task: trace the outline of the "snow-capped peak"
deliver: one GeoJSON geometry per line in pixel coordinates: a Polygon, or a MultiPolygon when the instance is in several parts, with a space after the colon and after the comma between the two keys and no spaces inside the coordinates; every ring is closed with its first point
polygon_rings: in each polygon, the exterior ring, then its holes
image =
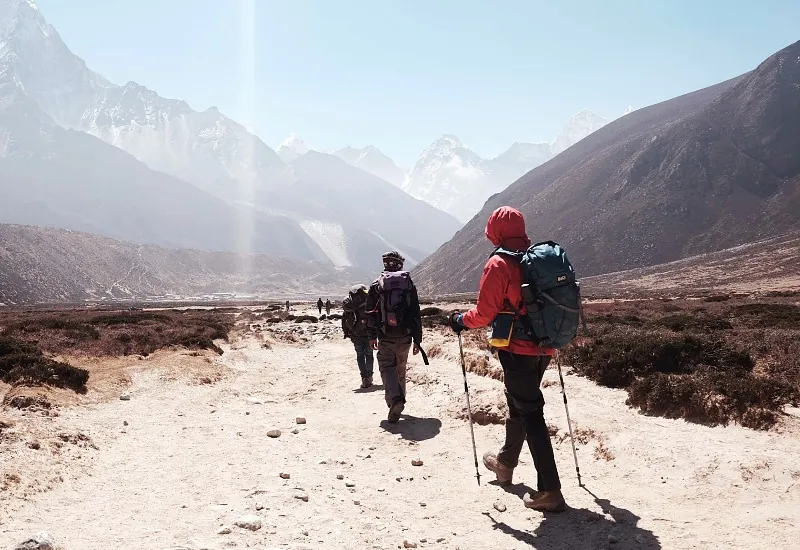
{"type": "Polygon", "coordinates": [[[551,144],[551,150],[554,155],[557,155],[595,131],[607,124],[609,121],[587,109],[583,109],[573,116],[572,116],[564,126],[561,133],[551,144]]]}
{"type": "Polygon", "coordinates": [[[395,185],[401,187],[405,181],[406,177],[406,171],[397,166],[394,161],[375,147],[370,145],[359,149],[349,146],[333,152],[333,154],[348,163],[395,185]]]}
{"type": "Polygon", "coordinates": [[[629,114],[635,110],[632,106],[629,105],[624,111],[622,116],[629,114]]]}
{"type": "Polygon", "coordinates": [[[310,149],[306,142],[295,134],[293,133],[282,142],[277,150],[278,154],[284,162],[288,163],[309,152],[310,149]]]}

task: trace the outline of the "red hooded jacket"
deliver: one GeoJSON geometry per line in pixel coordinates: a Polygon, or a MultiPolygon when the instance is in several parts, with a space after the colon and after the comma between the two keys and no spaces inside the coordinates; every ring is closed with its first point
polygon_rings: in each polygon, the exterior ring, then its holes
{"type": "MultiPolygon", "coordinates": [[[[521,287],[522,283],[522,268],[516,260],[505,255],[496,254],[490,257],[485,266],[480,285],[477,306],[463,315],[462,322],[467,328],[477,328],[490,325],[500,312],[509,310],[506,301],[517,308],[521,314],[525,313],[521,287]]],[[[490,216],[485,231],[487,237],[492,244],[511,251],[525,251],[532,243],[526,234],[524,218],[518,210],[507,206],[496,209],[490,216]]],[[[554,355],[556,350],[541,348],[532,341],[512,339],[506,351],[523,355],[554,355]]]]}

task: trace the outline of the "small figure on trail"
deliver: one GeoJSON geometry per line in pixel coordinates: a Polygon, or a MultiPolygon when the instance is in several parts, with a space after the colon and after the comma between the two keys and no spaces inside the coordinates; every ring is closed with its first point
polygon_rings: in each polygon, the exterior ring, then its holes
{"type": "Polygon", "coordinates": [[[332,305],[329,299],[326,299],[325,305],[326,313],[329,317],[331,309],[332,305]]]}
{"type": "Polygon", "coordinates": [[[422,340],[422,328],[420,316],[420,308],[417,290],[408,272],[403,270],[404,259],[396,250],[383,254],[384,270],[376,281],[370,286],[366,303],[367,319],[367,331],[372,349],[377,350],[377,359],[382,380],[385,390],[385,398],[389,411],[387,419],[390,423],[397,423],[406,403],[406,370],[408,355],[413,343],[413,355],[419,354],[422,340]]]}
{"type": "Polygon", "coordinates": [[[497,209],[490,215],[485,231],[487,237],[498,249],[486,263],[480,283],[477,306],[464,314],[454,313],[451,317],[451,328],[458,333],[467,328],[478,328],[494,324],[495,332],[502,323],[507,327],[505,347],[498,348],[498,356],[502,366],[509,416],[506,420],[506,434],[505,443],[498,454],[486,453],[483,457],[484,466],[495,474],[500,484],[511,484],[514,470],[526,439],[537,471],[538,490],[532,495],[526,494],[523,500],[526,507],[542,511],[562,511],[566,508],[551,442],[543,412],[544,400],[540,385],[545,371],[555,353],[554,349],[540,348],[524,328],[527,316],[522,293],[523,274],[519,261],[507,253],[524,252],[531,244],[525,230],[523,214],[513,208],[505,206],[497,209]]]}
{"type": "Polygon", "coordinates": [[[344,338],[349,338],[352,342],[356,352],[358,365],[362,381],[361,388],[370,388],[373,384],[373,368],[374,360],[373,353],[367,333],[366,314],[366,304],[368,293],[367,287],[362,284],[357,284],[351,288],[348,295],[343,302],[342,328],[344,333],[344,338]]]}
{"type": "Polygon", "coordinates": [[[319,298],[317,302],[317,305],[320,316],[321,315],[323,307],[323,302],[321,298],[319,298]]]}
{"type": "Polygon", "coordinates": [[[289,312],[290,310],[290,303],[288,299],[285,303],[285,308],[286,312],[289,312]]]}

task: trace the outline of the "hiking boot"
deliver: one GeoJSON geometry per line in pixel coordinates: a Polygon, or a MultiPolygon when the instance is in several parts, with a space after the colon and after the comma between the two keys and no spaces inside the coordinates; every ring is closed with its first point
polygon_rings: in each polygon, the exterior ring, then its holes
{"type": "Polygon", "coordinates": [[[400,415],[404,409],[404,405],[403,401],[398,399],[394,401],[391,407],[390,407],[387,419],[389,423],[396,423],[400,420],[400,415]]]}
{"type": "Polygon", "coordinates": [[[496,478],[500,485],[505,486],[512,484],[513,468],[509,468],[501,463],[500,462],[496,454],[488,452],[483,455],[483,463],[486,468],[496,474],[496,478]]]}
{"type": "Polygon", "coordinates": [[[372,376],[368,376],[366,377],[362,377],[362,381],[361,388],[364,389],[369,388],[373,385],[373,381],[372,376]]]}
{"type": "Polygon", "coordinates": [[[537,491],[533,496],[526,493],[523,498],[524,505],[528,508],[543,512],[563,512],[567,508],[566,503],[560,490],[553,491],[537,491]]]}

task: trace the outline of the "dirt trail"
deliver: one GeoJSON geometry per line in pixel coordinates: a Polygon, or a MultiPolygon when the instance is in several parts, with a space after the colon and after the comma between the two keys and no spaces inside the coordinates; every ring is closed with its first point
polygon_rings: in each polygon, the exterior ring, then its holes
{"type": "MultiPolygon", "coordinates": [[[[228,373],[215,384],[188,385],[142,369],[133,373],[129,401],[116,400],[62,409],[59,423],[90,435],[97,449],[76,462],[81,472],[13,507],[9,517],[0,518],[0,548],[10,547],[38,530],[49,530],[65,550],[120,548],[160,549],[245,547],[302,549],[395,548],[408,541],[422,547],[455,549],[682,548],[789,548],[800,538],[800,444],[796,417],[789,420],[781,433],[760,433],[735,427],[710,428],[640,415],[624,406],[624,393],[601,388],[579,377],[567,376],[571,412],[583,441],[578,454],[587,491],[577,486],[568,439],[556,445],[556,455],[570,511],[546,516],[524,509],[520,498],[536,477],[528,455],[516,473],[517,485],[507,491],[491,483],[491,474],[481,467],[484,485],[476,485],[467,423],[455,417],[463,402],[461,377],[453,344],[434,334],[430,340],[444,344],[444,352],[425,368],[417,357],[411,362],[408,413],[395,428],[386,423],[382,392],[357,390],[359,379],[350,343],[339,340],[316,341],[311,347],[277,346],[267,351],[254,339],[245,339],[216,360],[228,373]],[[262,518],[262,529],[253,532],[234,526],[235,519],[250,513],[262,518]],[[272,428],[282,430],[279,439],[266,436],[272,428]],[[498,501],[508,507],[504,513],[492,507],[498,501]],[[307,418],[305,426],[294,423],[298,415],[307,418]],[[216,534],[223,526],[231,529],[230,534],[216,534]],[[424,465],[411,466],[418,457],[424,465]]],[[[499,402],[503,395],[498,381],[470,375],[476,403],[499,402]]],[[[548,423],[566,429],[558,385],[546,387],[548,423]]],[[[476,426],[479,451],[496,450],[502,439],[502,425],[476,426]]],[[[552,369],[546,376],[549,385],[557,379],[552,369]]]]}

